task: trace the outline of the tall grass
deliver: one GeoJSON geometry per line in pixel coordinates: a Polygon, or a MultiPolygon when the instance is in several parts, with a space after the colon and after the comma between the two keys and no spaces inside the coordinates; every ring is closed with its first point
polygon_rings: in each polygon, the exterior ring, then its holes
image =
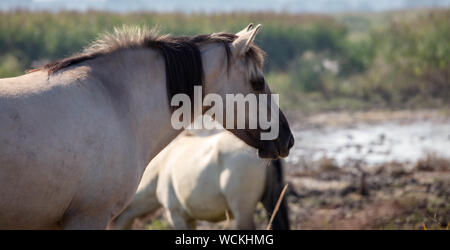
{"type": "MultiPolygon", "coordinates": [[[[26,69],[43,63],[70,55],[85,46],[99,34],[124,24],[135,25],[158,26],[162,33],[170,33],[176,35],[188,35],[223,31],[236,32],[251,22],[263,24],[263,30],[258,35],[256,41],[268,54],[265,71],[269,83],[275,91],[281,94],[280,102],[283,106],[295,109],[317,110],[330,109],[359,109],[387,107],[441,106],[450,104],[449,96],[450,10],[403,13],[396,18],[375,18],[373,14],[369,15],[326,16],[322,15],[297,15],[282,13],[240,13],[218,14],[146,13],[121,14],[102,12],[61,12],[57,13],[20,11],[10,12],[0,12],[0,77],[10,77],[23,74],[26,69]],[[351,20],[356,20],[362,25],[357,25],[351,20]]],[[[390,12],[388,16],[395,16],[390,12]]]]}
{"type": "Polygon", "coordinates": [[[102,12],[89,12],[85,13],[69,12],[58,13],[17,11],[13,12],[0,13],[0,53],[3,55],[7,54],[20,60],[22,68],[29,66],[36,60],[61,58],[75,52],[85,46],[100,33],[112,30],[114,26],[129,25],[145,25],[151,27],[158,26],[162,33],[170,33],[176,35],[189,35],[216,32],[220,31],[237,32],[251,22],[264,24],[264,30],[257,38],[257,42],[271,55],[266,67],[280,69],[285,67],[286,63],[297,54],[309,49],[321,49],[335,47],[335,39],[342,34],[344,28],[328,17],[320,16],[310,16],[284,15],[269,13],[256,13],[212,14],[214,15],[198,14],[189,15],[178,13],[169,14],[153,13],[143,13],[121,14],[102,12]]]}

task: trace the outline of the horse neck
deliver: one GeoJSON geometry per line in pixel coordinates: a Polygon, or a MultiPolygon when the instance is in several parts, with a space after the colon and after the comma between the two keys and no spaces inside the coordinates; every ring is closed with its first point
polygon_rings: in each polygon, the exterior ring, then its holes
{"type": "Polygon", "coordinates": [[[104,82],[108,82],[112,86],[117,86],[123,96],[120,101],[123,111],[123,115],[127,120],[135,141],[137,156],[144,167],[171,141],[182,131],[176,130],[171,126],[171,113],[167,96],[164,66],[164,60],[158,53],[149,49],[136,49],[118,52],[104,57],[103,59],[98,61],[97,68],[104,82]]]}
{"type": "MultiPolygon", "coordinates": [[[[171,113],[167,99],[166,76],[165,72],[164,59],[159,52],[149,49],[134,49],[120,51],[94,60],[93,65],[97,73],[103,81],[114,87],[112,92],[120,92],[117,96],[119,97],[124,115],[129,122],[131,130],[136,141],[136,153],[142,163],[146,165],[183,130],[174,130],[171,124],[171,113]]],[[[214,93],[217,88],[214,83],[226,72],[226,57],[225,50],[221,44],[208,44],[201,47],[202,57],[206,83],[210,83],[209,90],[214,93]]],[[[207,85],[205,90],[208,90],[207,85]]]]}

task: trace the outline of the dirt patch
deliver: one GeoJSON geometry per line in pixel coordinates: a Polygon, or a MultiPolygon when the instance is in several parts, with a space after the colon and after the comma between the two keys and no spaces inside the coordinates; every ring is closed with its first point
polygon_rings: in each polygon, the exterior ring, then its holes
{"type": "Polygon", "coordinates": [[[296,189],[296,194],[289,198],[290,211],[294,229],[432,229],[443,229],[448,228],[448,221],[450,214],[450,160],[427,157],[418,161],[415,168],[410,168],[395,162],[383,165],[368,171],[342,168],[335,170],[317,168],[318,170],[289,175],[288,179],[296,189]]]}

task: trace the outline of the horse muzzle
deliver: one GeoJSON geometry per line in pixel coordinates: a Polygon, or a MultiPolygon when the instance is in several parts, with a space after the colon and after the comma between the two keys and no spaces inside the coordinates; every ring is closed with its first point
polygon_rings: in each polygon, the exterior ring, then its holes
{"type": "Polygon", "coordinates": [[[295,142],[294,139],[293,135],[289,132],[289,133],[285,138],[281,138],[281,137],[275,140],[261,141],[258,148],[258,156],[261,158],[275,159],[287,157],[289,154],[290,149],[292,148],[295,142]]]}

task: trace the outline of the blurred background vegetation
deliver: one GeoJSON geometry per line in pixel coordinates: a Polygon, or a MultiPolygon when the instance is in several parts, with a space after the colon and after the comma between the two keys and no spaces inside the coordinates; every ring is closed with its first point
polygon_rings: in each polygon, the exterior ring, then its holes
{"type": "Polygon", "coordinates": [[[327,15],[274,13],[270,12],[252,13],[204,14],[161,13],[115,13],[91,11],[85,12],[38,12],[18,11],[0,12],[0,77],[11,77],[23,74],[27,69],[35,67],[52,60],[68,56],[90,43],[99,34],[125,24],[159,26],[161,32],[177,35],[188,35],[222,31],[237,32],[250,22],[263,24],[263,29],[257,37],[256,42],[268,53],[265,68],[266,77],[274,92],[281,93],[280,102],[284,108],[309,112],[329,110],[350,110],[424,108],[448,107],[450,103],[450,10],[431,10],[392,11],[363,14],[333,14],[327,15]]]}

